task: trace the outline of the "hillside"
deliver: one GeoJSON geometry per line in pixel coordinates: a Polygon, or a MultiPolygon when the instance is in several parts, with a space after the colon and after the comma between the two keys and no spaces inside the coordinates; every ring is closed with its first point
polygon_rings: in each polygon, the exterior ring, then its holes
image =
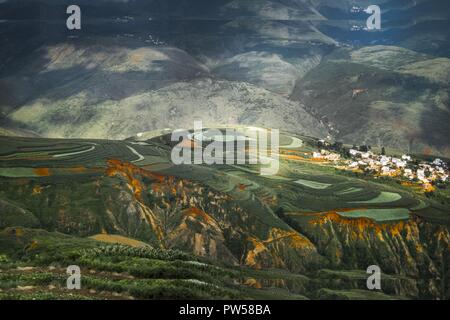
{"type": "Polygon", "coordinates": [[[294,131],[317,136],[325,136],[327,131],[319,122],[306,112],[301,104],[290,101],[282,96],[245,82],[219,80],[203,65],[181,50],[167,47],[126,49],[117,45],[62,44],[44,49],[42,53],[46,60],[45,65],[35,63],[20,72],[19,76],[26,75],[27,82],[9,80],[17,85],[11,85],[9,101],[13,101],[16,96],[30,101],[23,106],[12,108],[7,118],[19,127],[34,131],[42,136],[64,138],[100,138],[123,139],[141,132],[169,127],[179,128],[192,126],[194,119],[202,119],[205,124],[210,125],[223,123],[236,124],[254,124],[279,127],[294,131]],[[30,87],[35,88],[36,92],[30,91],[30,87]]]}
{"type": "MultiPolygon", "coordinates": [[[[174,166],[170,161],[170,143],[165,135],[148,140],[107,141],[93,140],[3,139],[0,174],[1,226],[5,235],[11,234],[11,228],[37,228],[67,234],[81,239],[71,249],[78,249],[96,239],[135,245],[138,240],[161,250],[178,250],[224,264],[229,268],[248,268],[262,271],[260,280],[248,280],[247,286],[263,289],[258,295],[279,287],[294,298],[298,295],[309,298],[346,297],[368,297],[363,276],[368,265],[379,264],[389,281],[382,293],[398,298],[446,298],[449,236],[448,227],[448,201],[427,197],[422,191],[387,180],[382,183],[372,178],[342,173],[331,166],[303,156],[313,150],[314,141],[300,137],[305,143],[300,146],[292,146],[292,136],[284,135],[280,171],[276,176],[262,177],[256,168],[249,166],[174,166]],[[268,281],[263,274],[277,268],[279,282],[268,281]],[[301,288],[290,282],[291,274],[307,278],[301,288]],[[337,275],[339,280],[328,280],[337,275]]],[[[37,249],[54,241],[43,238],[9,238],[19,243],[5,246],[0,253],[15,263],[43,266],[64,261],[50,255],[44,262],[22,254],[21,247],[29,248],[36,239],[37,249]]],[[[129,272],[116,259],[108,271],[129,272]]]]}
{"type": "Polygon", "coordinates": [[[375,146],[387,145],[413,153],[424,154],[448,155],[448,144],[445,137],[450,135],[447,123],[449,112],[448,94],[450,74],[450,59],[443,58],[438,61],[434,58],[397,47],[375,46],[353,50],[343,49],[330,56],[319,66],[308,73],[297,87],[291,98],[302,102],[314,111],[316,116],[325,120],[334,131],[334,136],[348,143],[358,142],[375,146]],[[333,88],[325,89],[328,83],[334,83],[333,88]]]}
{"type": "MultiPolygon", "coordinates": [[[[363,290],[364,274],[357,271],[335,273],[329,270],[320,270],[315,278],[291,273],[284,270],[258,270],[242,267],[234,267],[177,251],[151,248],[135,248],[124,245],[104,245],[91,241],[38,230],[18,228],[9,228],[0,232],[1,246],[1,253],[24,249],[21,254],[8,259],[6,255],[0,255],[1,284],[0,299],[55,300],[124,300],[147,299],[216,299],[220,300],[235,299],[251,300],[255,299],[290,300],[304,300],[308,299],[303,293],[309,292],[310,297],[325,299],[382,299],[393,300],[394,296],[363,290]],[[64,267],[67,263],[81,265],[82,277],[82,289],[69,293],[66,288],[67,273],[64,267]],[[337,275],[344,280],[338,291],[334,285],[330,286],[330,278],[337,275]],[[313,296],[310,290],[321,285],[327,285],[331,288],[314,291],[313,296]],[[31,242],[33,246],[27,245],[31,242]]],[[[392,289],[404,280],[388,277],[387,282],[392,289]]]]}

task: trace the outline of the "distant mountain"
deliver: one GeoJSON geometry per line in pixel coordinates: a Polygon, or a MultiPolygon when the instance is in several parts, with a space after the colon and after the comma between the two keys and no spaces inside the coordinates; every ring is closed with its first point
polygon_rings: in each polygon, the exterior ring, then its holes
{"type": "Polygon", "coordinates": [[[330,56],[317,67],[306,75],[296,88],[291,98],[302,102],[316,112],[316,116],[324,120],[334,132],[335,137],[349,143],[356,142],[380,146],[387,145],[417,153],[450,155],[448,140],[450,133],[448,122],[450,118],[449,97],[450,73],[450,59],[428,56],[397,47],[373,46],[355,50],[343,49],[330,56]]]}
{"type": "Polygon", "coordinates": [[[36,1],[5,1],[0,4],[0,39],[3,45],[0,51],[0,108],[3,116],[0,125],[34,131],[44,136],[65,137],[123,138],[141,131],[160,129],[170,126],[190,127],[192,118],[199,117],[210,123],[251,123],[323,136],[330,133],[337,139],[352,143],[392,146],[407,151],[448,156],[448,130],[445,123],[449,117],[449,32],[450,28],[449,3],[439,0],[424,0],[418,1],[388,0],[378,1],[382,11],[382,31],[351,30],[355,26],[364,27],[368,15],[362,11],[371,1],[291,0],[255,1],[232,0],[196,1],[175,0],[129,1],[79,1],[83,14],[83,29],[76,33],[65,28],[65,8],[69,1],[40,0],[36,1]],[[179,96],[177,89],[186,94],[186,100],[179,96]],[[360,13],[350,11],[355,6],[361,9],[360,13]],[[219,112],[222,105],[226,106],[226,114],[219,112]],[[261,110],[256,107],[262,100],[261,110]]]}
{"type": "Polygon", "coordinates": [[[10,87],[8,101],[14,101],[14,97],[22,97],[27,102],[20,106],[20,101],[12,106],[8,118],[20,127],[30,129],[44,136],[54,137],[126,138],[139,132],[169,127],[176,128],[191,127],[195,119],[202,119],[205,125],[224,123],[273,126],[312,135],[323,136],[326,128],[309,114],[300,103],[291,101],[282,96],[245,82],[217,80],[207,67],[199,63],[185,52],[176,48],[164,47],[127,49],[116,44],[103,44],[63,44],[38,51],[42,60],[32,63],[8,80],[10,87]]]}

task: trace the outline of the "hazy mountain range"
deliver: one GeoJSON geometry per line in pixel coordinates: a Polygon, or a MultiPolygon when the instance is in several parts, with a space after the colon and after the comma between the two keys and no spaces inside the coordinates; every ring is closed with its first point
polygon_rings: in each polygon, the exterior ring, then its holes
{"type": "Polygon", "coordinates": [[[355,26],[364,27],[368,14],[350,12],[353,6],[365,8],[371,1],[286,0],[272,1],[95,1],[77,1],[82,9],[82,31],[68,31],[65,25],[67,1],[49,1],[1,1],[0,6],[0,101],[2,128],[4,134],[40,135],[46,137],[123,138],[153,129],[191,127],[194,119],[203,119],[205,124],[247,124],[267,126],[319,137],[331,136],[349,143],[392,146],[410,152],[449,155],[448,140],[450,61],[448,2],[435,0],[421,1],[393,0],[377,1],[382,9],[382,31],[351,31],[355,26]]]}

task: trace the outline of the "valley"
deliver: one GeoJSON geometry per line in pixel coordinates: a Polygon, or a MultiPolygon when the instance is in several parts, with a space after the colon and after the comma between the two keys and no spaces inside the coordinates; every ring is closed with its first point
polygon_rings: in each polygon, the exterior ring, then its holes
{"type": "MultiPolygon", "coordinates": [[[[446,298],[448,294],[449,203],[443,204],[427,196],[419,189],[412,189],[394,181],[381,183],[370,176],[351,175],[335,168],[332,163],[314,161],[312,157],[319,140],[283,133],[280,137],[280,152],[289,152],[289,156],[280,155],[280,170],[277,176],[260,176],[257,165],[173,165],[170,160],[171,143],[169,135],[157,135],[149,139],[135,137],[124,141],[11,138],[3,138],[0,159],[0,192],[2,245],[0,252],[6,262],[2,263],[3,275],[24,287],[28,277],[16,279],[14,269],[24,266],[36,268],[61,268],[66,264],[79,264],[85,272],[117,272],[117,278],[105,280],[88,277],[88,286],[93,293],[104,287],[104,296],[83,291],[83,298],[113,298],[112,293],[129,295],[135,298],[165,298],[154,293],[169,287],[203,298],[210,297],[229,298],[362,298],[446,298]],[[220,269],[233,275],[211,279],[208,286],[197,282],[205,280],[205,276],[183,275],[181,268],[171,269],[170,264],[180,265],[179,258],[139,261],[140,252],[156,250],[165,256],[174,250],[194,261],[200,261],[199,268],[220,269]],[[365,290],[365,269],[373,263],[380,266],[387,281],[381,293],[365,290]],[[128,250],[140,264],[129,269],[118,255],[104,255],[105,250],[128,250]],[[157,266],[161,273],[144,273],[137,279],[120,279],[157,266]],[[80,255],[85,250],[99,252],[95,257],[80,255]],[[145,294],[131,289],[138,283],[144,287],[145,294]]],[[[41,281],[27,283],[34,288],[23,292],[13,287],[4,288],[0,294],[29,297],[34,294],[68,298],[61,290],[61,275],[51,273],[41,281]]]]}
{"type": "MultiPolygon", "coordinates": [[[[69,30],[66,24],[69,0],[0,1],[0,300],[17,299],[295,299],[450,299],[450,190],[449,186],[450,132],[450,3],[444,0],[378,0],[381,11],[381,30],[367,30],[365,9],[373,2],[346,0],[77,0],[81,13],[81,29],[69,30]],[[172,153],[177,142],[171,140],[171,133],[192,127],[199,120],[216,134],[192,133],[180,145],[212,156],[211,150],[198,143],[202,138],[222,142],[235,138],[251,141],[244,131],[249,128],[280,132],[275,175],[260,175],[274,160],[259,147],[260,164],[208,164],[174,163],[172,153]],[[67,290],[68,265],[81,267],[82,289],[67,290]],[[367,290],[368,267],[375,265],[382,270],[381,290],[367,290]],[[238,132],[227,137],[227,128],[238,132]]],[[[243,148],[247,160],[255,149],[254,145],[243,148]]],[[[238,159],[236,150],[226,150],[226,158],[238,159]]]]}

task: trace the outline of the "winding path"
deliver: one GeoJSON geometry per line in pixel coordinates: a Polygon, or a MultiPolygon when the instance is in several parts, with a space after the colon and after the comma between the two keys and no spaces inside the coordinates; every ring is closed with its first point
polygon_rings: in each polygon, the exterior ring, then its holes
{"type": "Polygon", "coordinates": [[[75,152],[60,154],[53,155],[53,158],[57,158],[70,156],[75,155],[81,154],[89,152],[94,151],[96,147],[96,145],[92,145],[89,149],[84,150],[75,152]]]}
{"type": "Polygon", "coordinates": [[[132,147],[127,145],[127,149],[128,147],[137,157],[138,155],[138,159],[131,161],[131,162],[135,163],[141,161],[145,159],[146,158],[142,155],[132,147]]]}

